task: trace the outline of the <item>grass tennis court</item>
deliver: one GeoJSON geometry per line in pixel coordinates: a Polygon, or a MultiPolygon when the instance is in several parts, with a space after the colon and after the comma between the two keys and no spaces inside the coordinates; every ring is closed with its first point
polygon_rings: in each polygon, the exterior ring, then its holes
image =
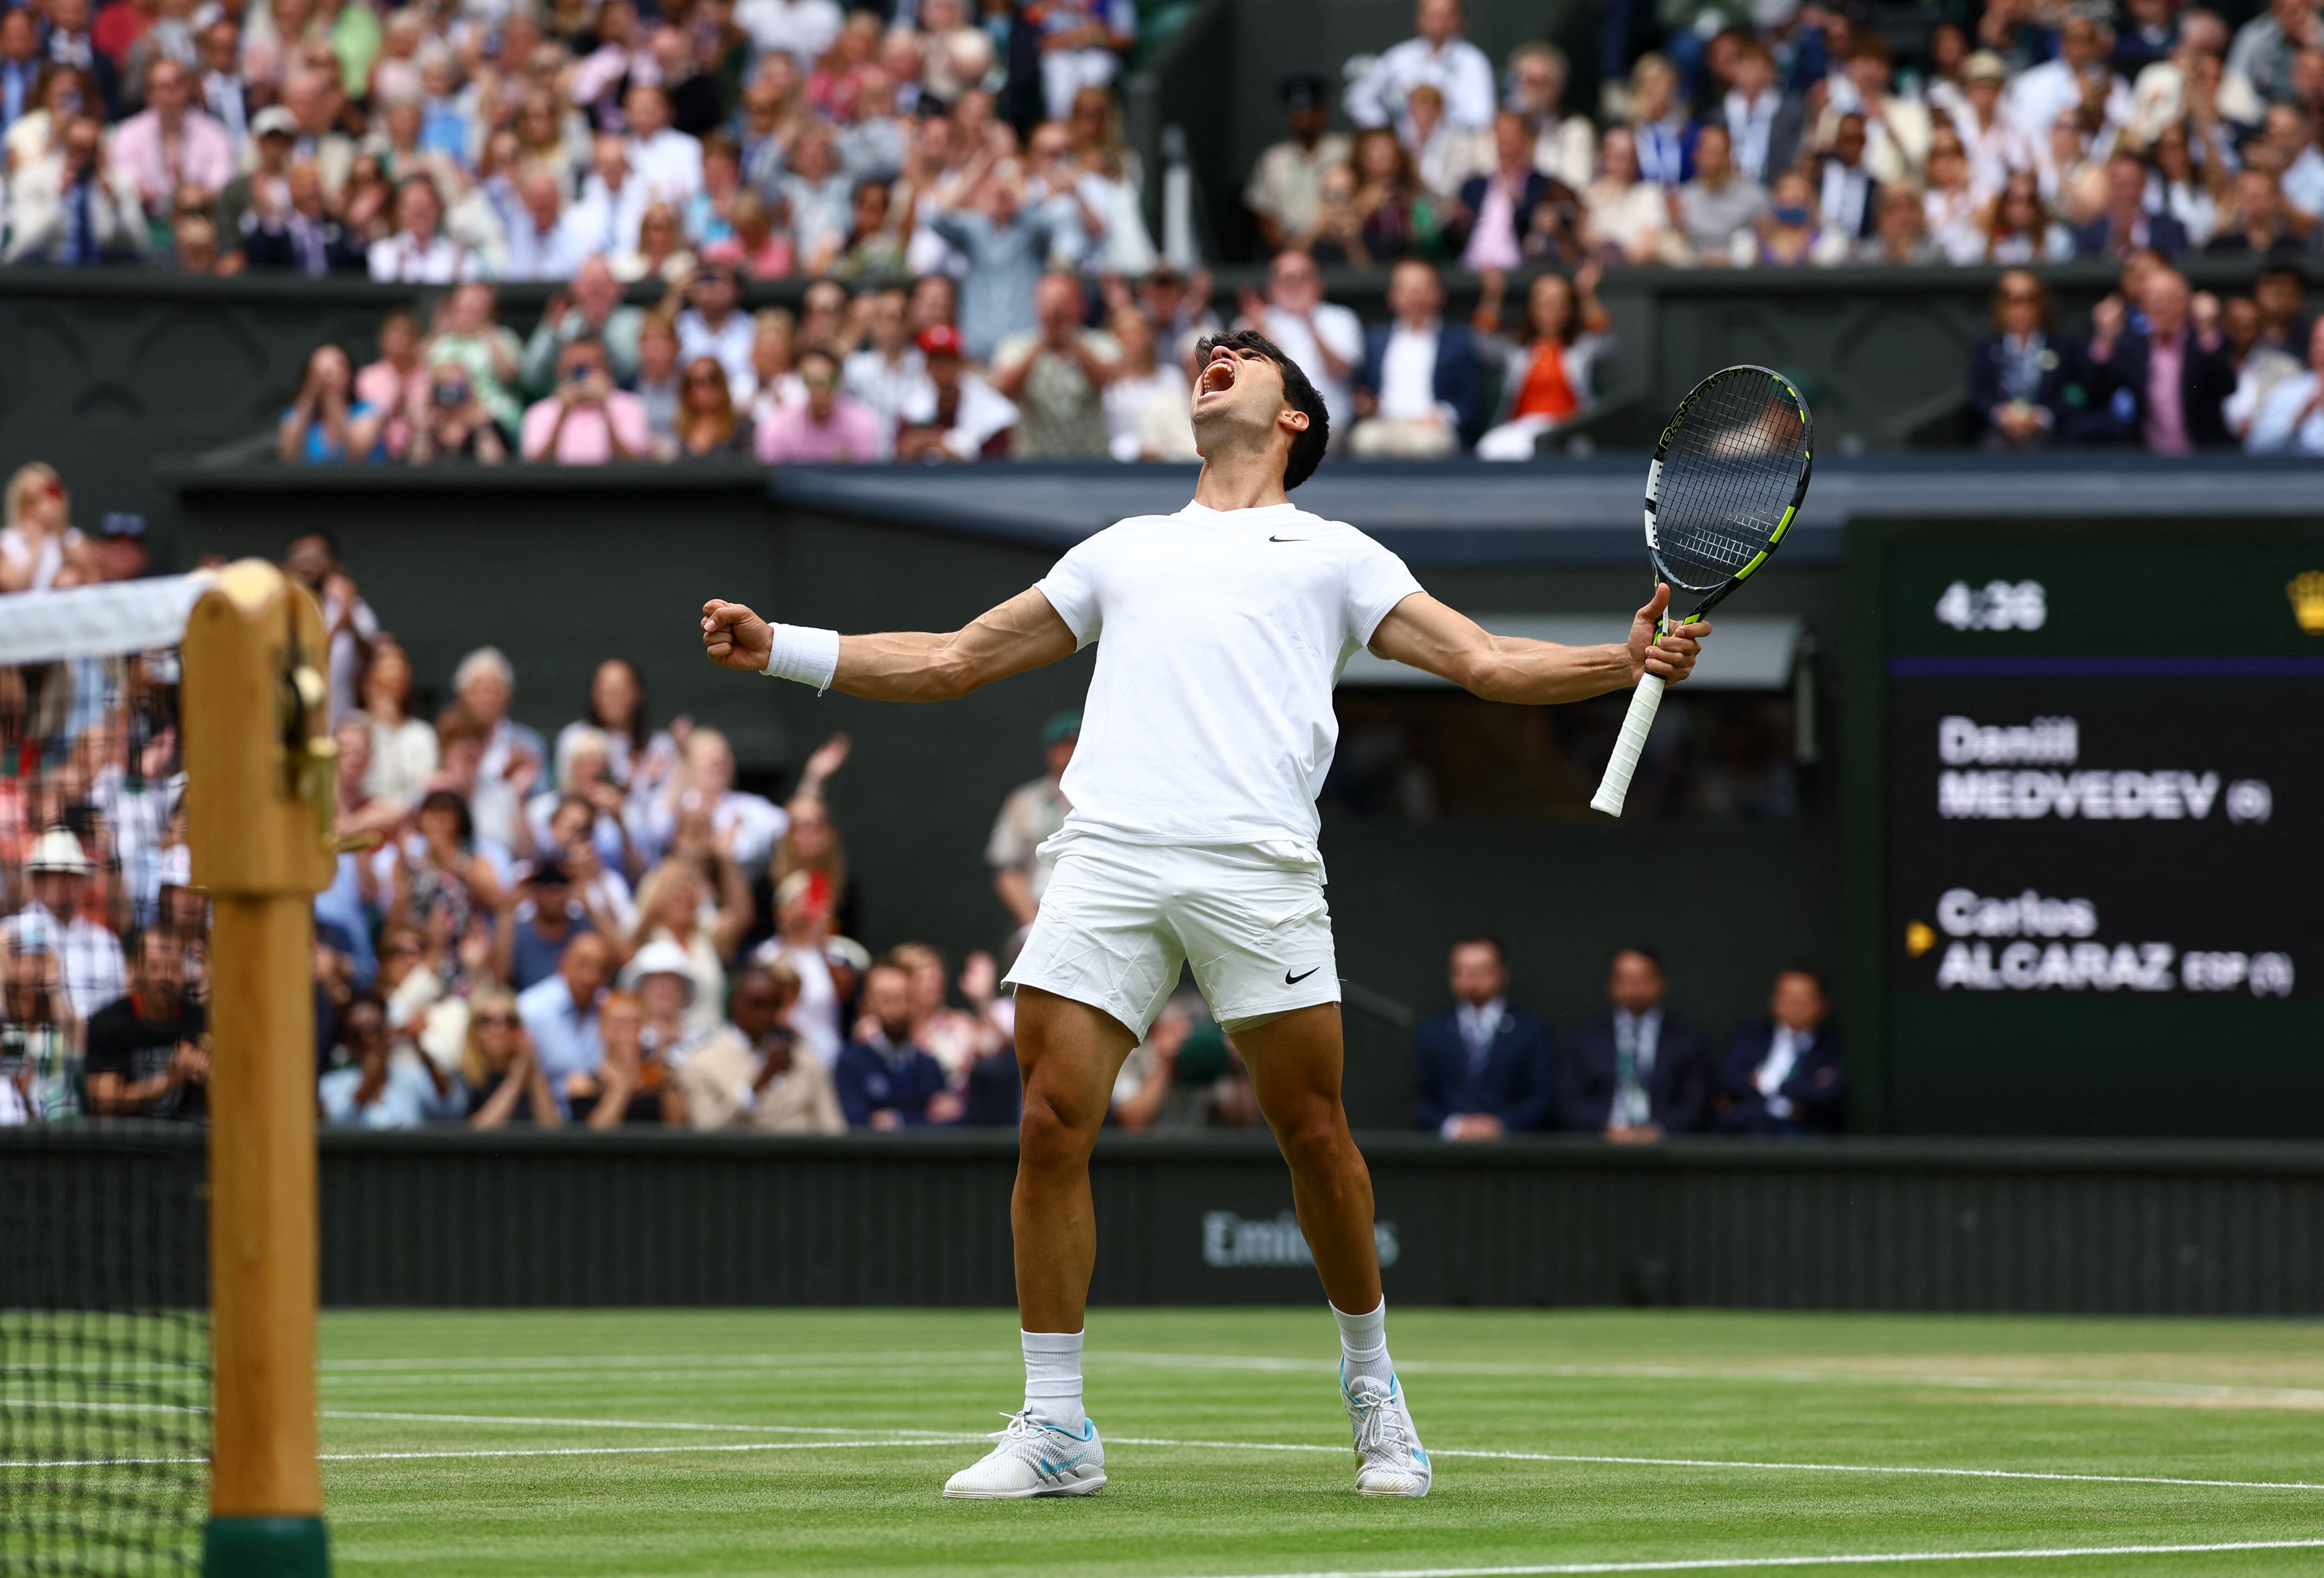
{"type": "Polygon", "coordinates": [[[1391,1311],[1390,1340],[1439,1472],[1434,1495],[1416,1503],[1358,1499],[1335,1393],[1331,1322],[1316,1309],[1097,1311],[1091,1323],[1090,1407],[1108,1441],[1109,1487],[1093,1498],[1011,1503],[944,1502],[936,1491],[1016,1399],[1021,1373],[1011,1313],[977,1311],[370,1313],[326,1315],[321,1394],[329,1509],[338,1569],[348,1573],[729,1574],[779,1572],[1242,1574],[1663,1563],[1817,1556],[2310,1542],[2304,1546],[1872,1565],[1874,1571],[2315,1573],[2324,1556],[2324,1326],[1767,1314],[1391,1311]]]}

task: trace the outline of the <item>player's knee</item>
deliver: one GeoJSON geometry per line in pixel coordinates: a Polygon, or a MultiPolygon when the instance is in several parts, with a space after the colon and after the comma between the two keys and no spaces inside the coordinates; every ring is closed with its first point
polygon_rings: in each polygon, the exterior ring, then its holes
{"type": "Polygon", "coordinates": [[[1034,1170],[1084,1164],[1093,1143],[1097,1124],[1084,1123],[1046,1094],[1035,1089],[1027,1091],[1019,1127],[1020,1165],[1034,1170]]]}
{"type": "Polygon", "coordinates": [[[1278,1142],[1287,1161],[1296,1170],[1308,1173],[1326,1173],[1339,1165],[1353,1150],[1342,1115],[1335,1105],[1319,1102],[1308,1105],[1277,1127],[1278,1142]]]}

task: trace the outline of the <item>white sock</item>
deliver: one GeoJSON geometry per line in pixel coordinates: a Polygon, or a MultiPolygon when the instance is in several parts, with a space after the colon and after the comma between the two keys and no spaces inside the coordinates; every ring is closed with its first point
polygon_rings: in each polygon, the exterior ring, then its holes
{"type": "Polygon", "coordinates": [[[1046,1421],[1078,1432],[1086,1418],[1084,1405],[1084,1382],[1081,1372],[1084,1333],[1058,1334],[1019,1331],[1026,1370],[1025,1408],[1046,1421]]]}
{"type": "Polygon", "coordinates": [[[1360,1378],[1370,1379],[1386,1388],[1394,1374],[1385,1339],[1385,1299],[1369,1314],[1352,1315],[1331,1306],[1340,1331],[1347,1381],[1351,1385],[1360,1378]]]}

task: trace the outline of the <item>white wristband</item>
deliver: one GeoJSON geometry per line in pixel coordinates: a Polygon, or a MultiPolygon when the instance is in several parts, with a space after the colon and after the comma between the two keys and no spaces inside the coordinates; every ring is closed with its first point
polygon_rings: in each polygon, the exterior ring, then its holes
{"type": "Polygon", "coordinates": [[[770,654],[762,674],[813,685],[819,693],[827,690],[835,678],[840,653],[840,634],[834,630],[770,623],[770,654]]]}

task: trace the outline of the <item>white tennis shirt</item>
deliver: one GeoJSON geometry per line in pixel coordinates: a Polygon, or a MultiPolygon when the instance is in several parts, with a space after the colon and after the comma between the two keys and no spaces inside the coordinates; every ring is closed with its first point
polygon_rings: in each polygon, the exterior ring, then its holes
{"type": "Polygon", "coordinates": [[[1077,545],[1037,585],[1082,644],[1100,644],[1078,747],[1061,784],[1072,808],[1065,827],[1130,842],[1217,846],[1291,841],[1312,852],[1320,825],[1315,801],[1333,760],[1338,731],[1332,694],[1341,672],[1397,603],[1423,590],[1400,558],[1352,528],[1286,504],[1228,512],[1191,503],[1175,515],[1130,518],[1077,545]]]}

